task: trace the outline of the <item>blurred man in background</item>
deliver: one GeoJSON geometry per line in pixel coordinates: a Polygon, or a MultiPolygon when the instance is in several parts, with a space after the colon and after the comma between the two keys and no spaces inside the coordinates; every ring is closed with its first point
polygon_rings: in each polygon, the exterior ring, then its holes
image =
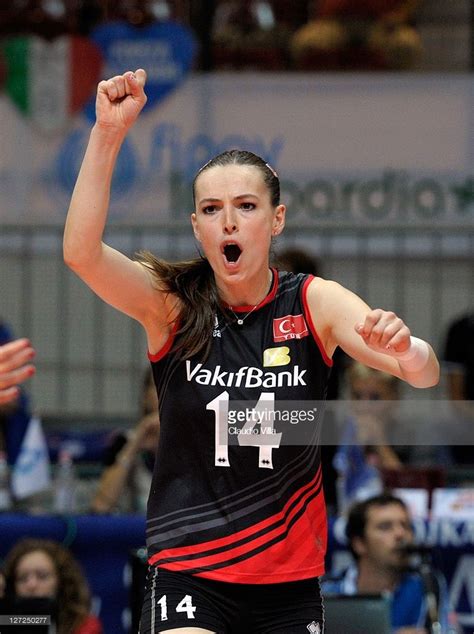
{"type": "Polygon", "coordinates": [[[439,573],[431,570],[428,581],[411,562],[414,550],[414,536],[409,512],[403,500],[388,494],[382,494],[365,500],[352,507],[347,520],[346,532],[349,548],[354,558],[354,565],[348,569],[341,579],[324,581],[322,586],[323,594],[389,594],[391,605],[391,622],[395,634],[429,634],[432,621],[437,619],[441,625],[440,634],[454,634],[459,631],[453,622],[456,616],[449,612],[445,581],[439,573]],[[427,591],[432,591],[436,606],[434,612],[428,611],[427,591]]]}

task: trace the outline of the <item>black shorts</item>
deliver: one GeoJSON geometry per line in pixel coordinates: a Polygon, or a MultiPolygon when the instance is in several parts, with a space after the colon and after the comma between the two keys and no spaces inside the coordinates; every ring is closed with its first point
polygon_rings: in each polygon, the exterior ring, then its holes
{"type": "Polygon", "coordinates": [[[220,634],[309,634],[323,634],[324,628],[323,609],[319,582],[318,578],[284,583],[266,584],[239,584],[216,581],[150,566],[142,611],[140,634],[153,634],[175,628],[198,627],[220,634]]]}

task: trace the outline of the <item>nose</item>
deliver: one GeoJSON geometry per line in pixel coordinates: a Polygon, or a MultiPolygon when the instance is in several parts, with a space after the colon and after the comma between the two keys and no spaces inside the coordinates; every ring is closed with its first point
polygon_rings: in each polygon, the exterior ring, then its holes
{"type": "Polygon", "coordinates": [[[223,215],[223,230],[225,234],[230,235],[238,230],[237,219],[235,211],[229,207],[225,207],[223,215]]]}
{"type": "Polygon", "coordinates": [[[410,530],[405,527],[405,526],[400,524],[396,526],[395,531],[395,537],[398,543],[406,543],[410,541],[411,534],[410,530]]]}
{"type": "Polygon", "coordinates": [[[26,597],[27,596],[35,596],[36,593],[38,589],[38,583],[36,578],[34,575],[30,575],[26,581],[24,585],[24,589],[26,597]]]}

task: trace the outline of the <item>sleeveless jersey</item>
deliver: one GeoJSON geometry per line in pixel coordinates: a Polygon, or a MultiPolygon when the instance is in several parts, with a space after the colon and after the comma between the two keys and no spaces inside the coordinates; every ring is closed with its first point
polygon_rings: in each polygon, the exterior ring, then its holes
{"type": "Polygon", "coordinates": [[[163,568],[222,581],[241,583],[272,583],[298,580],[323,575],[327,533],[319,448],[317,443],[318,421],[316,402],[324,399],[332,361],[326,356],[313,325],[306,302],[306,290],[312,276],[274,271],[271,292],[257,309],[242,307],[234,311],[243,322],[240,326],[231,310],[223,308],[216,314],[210,352],[205,361],[198,356],[183,361],[172,353],[173,335],[159,353],[149,356],[159,397],[161,428],[147,512],[147,543],[149,562],[163,568]]]}

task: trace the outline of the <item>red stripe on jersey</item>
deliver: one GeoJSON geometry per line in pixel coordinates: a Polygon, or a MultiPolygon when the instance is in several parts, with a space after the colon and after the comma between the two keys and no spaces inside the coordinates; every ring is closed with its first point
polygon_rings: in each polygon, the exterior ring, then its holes
{"type": "MultiPolygon", "coordinates": [[[[235,563],[215,570],[196,572],[196,576],[236,583],[273,583],[290,581],[319,576],[324,574],[324,559],[327,541],[327,524],[324,503],[321,494],[308,504],[309,515],[303,514],[291,528],[285,540],[281,541],[258,553],[235,563]],[[318,517],[317,522],[312,522],[311,517],[318,517]]],[[[185,572],[207,564],[207,560],[198,560],[183,565],[183,562],[158,565],[169,570],[185,572]]]]}
{"type": "Polygon", "coordinates": [[[302,291],[302,299],[305,317],[309,326],[314,339],[320,351],[324,361],[328,366],[332,367],[333,363],[332,359],[328,356],[320,339],[314,324],[309,307],[307,299],[307,293],[309,285],[314,278],[314,276],[308,276],[304,283],[302,291]]]}
{"type": "MultiPolygon", "coordinates": [[[[292,537],[296,526],[304,524],[305,528],[304,532],[307,539],[308,529],[311,525],[307,517],[307,509],[291,528],[285,540],[278,547],[278,543],[265,549],[265,544],[287,532],[289,525],[296,514],[306,505],[308,500],[314,493],[314,481],[298,492],[306,491],[298,502],[291,508],[286,516],[283,511],[273,516],[273,521],[278,521],[283,519],[283,523],[246,543],[228,548],[223,552],[212,554],[204,554],[202,558],[160,564],[160,560],[167,560],[166,554],[171,551],[162,551],[150,559],[150,563],[156,563],[170,570],[184,571],[205,566],[213,566],[217,564],[223,564],[233,558],[247,556],[253,558],[249,552],[264,546],[264,552],[270,551],[276,546],[277,559],[287,560],[287,556],[285,543],[289,544],[292,550],[297,546],[292,537]]],[[[315,499],[319,508],[318,517],[323,515],[325,520],[324,498],[321,490],[315,499]]],[[[251,527],[251,532],[256,533],[263,523],[268,525],[269,519],[264,522],[251,527]]],[[[183,549],[173,549],[178,556],[183,556],[183,549]]],[[[312,558],[318,554],[313,546],[310,553],[312,558]]],[[[216,549],[216,542],[208,542],[212,548],[216,549]]],[[[233,536],[233,542],[238,540],[239,532],[233,536]]],[[[295,495],[285,508],[287,510],[295,495]]],[[[321,554],[324,558],[324,548],[321,554]]]]}
{"type": "Polygon", "coordinates": [[[149,563],[153,564],[159,559],[166,559],[196,554],[214,550],[231,545],[254,534],[283,519],[288,512],[290,508],[302,494],[307,496],[308,492],[318,488],[321,482],[322,473],[320,465],[314,477],[309,483],[308,483],[293,494],[280,512],[260,522],[238,532],[221,538],[189,546],[166,549],[159,552],[149,559],[149,563]]]}
{"type": "Polygon", "coordinates": [[[267,583],[286,582],[324,575],[324,559],[327,541],[327,522],[324,507],[319,496],[308,504],[311,516],[318,515],[318,522],[313,524],[305,513],[292,527],[286,540],[273,545],[269,548],[248,559],[214,571],[205,571],[196,575],[217,580],[239,583],[267,583]]]}

